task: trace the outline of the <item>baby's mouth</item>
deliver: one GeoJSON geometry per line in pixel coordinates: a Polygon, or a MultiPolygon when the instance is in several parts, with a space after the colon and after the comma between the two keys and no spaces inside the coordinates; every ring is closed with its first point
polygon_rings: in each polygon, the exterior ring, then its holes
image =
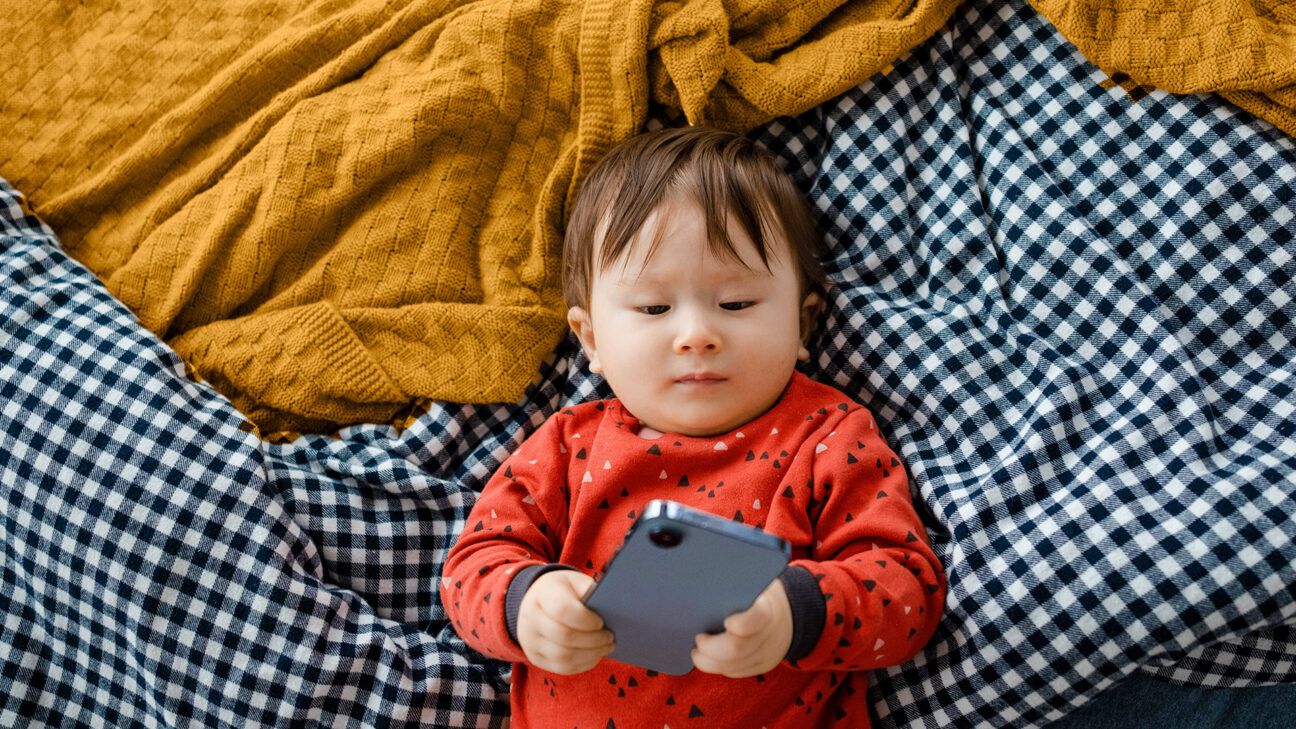
{"type": "Polygon", "coordinates": [[[698,372],[687,374],[676,379],[675,383],[686,385],[710,385],[722,383],[728,379],[719,374],[711,372],[698,372]]]}

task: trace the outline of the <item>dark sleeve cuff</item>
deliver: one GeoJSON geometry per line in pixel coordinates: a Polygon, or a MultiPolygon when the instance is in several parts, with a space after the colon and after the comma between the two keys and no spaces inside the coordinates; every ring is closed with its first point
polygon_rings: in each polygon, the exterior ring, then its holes
{"type": "Polygon", "coordinates": [[[517,626],[518,614],[522,600],[526,592],[538,577],[546,573],[562,569],[574,569],[565,565],[552,563],[540,565],[532,565],[522,569],[514,577],[510,584],[506,594],[505,605],[506,626],[510,638],[517,644],[517,626]]]}
{"type": "Polygon", "coordinates": [[[792,613],[793,629],[792,641],[785,659],[791,662],[799,660],[813,651],[821,636],[825,622],[826,602],[816,580],[807,568],[791,564],[779,576],[788,598],[792,613]]]}

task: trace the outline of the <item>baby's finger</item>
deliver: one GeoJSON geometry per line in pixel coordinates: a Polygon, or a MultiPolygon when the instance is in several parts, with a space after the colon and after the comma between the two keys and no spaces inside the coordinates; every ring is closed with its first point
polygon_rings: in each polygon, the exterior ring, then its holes
{"type": "Polygon", "coordinates": [[[571,630],[579,632],[587,632],[598,631],[603,628],[603,620],[595,613],[573,596],[566,594],[556,596],[548,597],[539,604],[541,611],[553,621],[571,630]]]}
{"type": "Polygon", "coordinates": [[[695,647],[691,653],[691,659],[695,669],[704,673],[713,674],[718,674],[720,671],[720,663],[713,658],[707,655],[695,647]]]}
{"type": "Polygon", "coordinates": [[[540,647],[531,658],[534,664],[549,671],[566,675],[583,672],[592,668],[609,653],[611,649],[571,649],[549,644],[540,647]]]}
{"type": "Polygon", "coordinates": [[[540,635],[546,640],[556,645],[576,649],[599,649],[610,646],[615,642],[612,634],[609,630],[577,631],[555,622],[550,622],[538,628],[540,635]]]}
{"type": "Polygon", "coordinates": [[[556,622],[574,632],[582,632],[586,633],[599,631],[603,629],[603,621],[596,613],[578,602],[573,602],[554,606],[553,611],[547,614],[556,622]]]}
{"type": "Polygon", "coordinates": [[[597,614],[584,605],[580,598],[593,583],[593,579],[587,575],[571,570],[563,570],[552,574],[560,584],[564,585],[566,589],[548,593],[542,609],[554,620],[574,630],[583,631],[595,631],[603,628],[603,621],[597,614]]]}
{"type": "Polygon", "coordinates": [[[691,656],[695,669],[708,674],[721,675],[731,678],[739,678],[751,676],[763,672],[756,669],[752,661],[748,660],[728,661],[715,658],[704,653],[698,649],[694,649],[691,656]]]}
{"type": "Polygon", "coordinates": [[[734,636],[728,633],[716,635],[698,634],[695,638],[695,651],[718,664],[725,665],[744,660],[752,651],[755,647],[754,641],[734,636]]]}
{"type": "Polygon", "coordinates": [[[760,633],[766,629],[773,617],[767,601],[759,598],[752,606],[745,611],[730,615],[724,622],[725,632],[740,637],[749,637],[760,633]]]}

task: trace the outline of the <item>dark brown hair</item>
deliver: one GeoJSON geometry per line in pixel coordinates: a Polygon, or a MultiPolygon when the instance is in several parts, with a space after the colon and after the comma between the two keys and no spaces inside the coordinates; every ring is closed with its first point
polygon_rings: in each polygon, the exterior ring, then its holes
{"type": "MultiPolygon", "coordinates": [[[[769,155],[744,136],[704,127],[683,127],[643,133],[614,148],[593,168],[578,193],[566,233],[563,254],[563,292],[566,305],[588,308],[594,265],[602,272],[623,255],[649,215],[669,196],[680,193],[690,196],[703,209],[711,252],[741,260],[728,234],[727,220],[733,220],[753,242],[762,262],[769,268],[769,245],[781,234],[787,240],[804,294],[827,291],[827,279],[819,259],[826,249],[804,196],[769,155]]],[[[645,258],[650,257],[660,241],[653,240],[645,258]]]]}

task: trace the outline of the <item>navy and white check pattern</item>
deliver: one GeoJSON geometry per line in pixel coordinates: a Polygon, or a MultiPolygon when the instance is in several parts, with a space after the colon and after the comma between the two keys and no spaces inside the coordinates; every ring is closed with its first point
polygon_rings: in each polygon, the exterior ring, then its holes
{"type": "Polygon", "coordinates": [[[417,468],[399,454],[356,443],[340,450],[316,449],[308,461],[273,461],[241,416],[208,386],[193,382],[174,353],[140,326],[86,269],[68,259],[46,228],[23,212],[17,193],[0,180],[0,727],[46,726],[243,727],[267,725],[499,727],[507,723],[506,667],[471,655],[437,611],[414,609],[406,594],[428,595],[434,570],[472,500],[462,487],[417,468]],[[383,558],[422,551],[425,564],[383,558]],[[313,530],[330,532],[328,541],[315,541],[313,530]],[[361,570],[354,558],[376,557],[361,570]]]}
{"type": "MultiPolygon", "coordinates": [[[[829,273],[838,284],[808,372],[853,393],[880,417],[907,463],[952,586],[941,630],[918,660],[872,677],[880,727],[1043,726],[1135,670],[1203,686],[1296,682],[1296,418],[1293,414],[1296,144],[1214,97],[1129,96],[1086,62],[1022,1],[969,3],[944,30],[881,77],[803,116],[769,125],[756,136],[790,166],[817,206],[833,252],[829,273]]],[[[521,403],[496,406],[421,403],[404,427],[362,426],[282,444],[259,443],[224,399],[188,379],[174,355],[147,333],[0,187],[0,642],[0,725],[252,726],[266,724],[501,726],[507,722],[507,667],[473,654],[448,628],[435,594],[440,565],[474,497],[492,471],[545,417],[564,405],[610,394],[568,339],[521,403]]]]}
{"type": "Polygon", "coordinates": [[[1295,681],[1291,627],[1296,623],[1296,328],[1291,319],[1296,288],[1296,148],[1291,139],[1216,98],[1130,93],[1109,83],[1024,2],[969,4],[947,28],[874,83],[764,133],[814,199],[835,254],[831,274],[840,283],[817,361],[825,378],[854,391],[885,421],[938,528],[933,537],[951,580],[944,627],[919,661],[879,674],[874,689],[882,726],[1041,726],[1137,669],[1206,685],[1295,681]]]}
{"type": "Polygon", "coordinates": [[[1212,686],[1219,685],[1223,676],[1250,685],[1262,685],[1291,682],[1296,673],[1296,628],[1287,624],[1232,639],[1227,639],[1216,644],[1199,646],[1191,650],[1180,660],[1173,665],[1153,672],[1162,677],[1182,684],[1212,686]]]}

